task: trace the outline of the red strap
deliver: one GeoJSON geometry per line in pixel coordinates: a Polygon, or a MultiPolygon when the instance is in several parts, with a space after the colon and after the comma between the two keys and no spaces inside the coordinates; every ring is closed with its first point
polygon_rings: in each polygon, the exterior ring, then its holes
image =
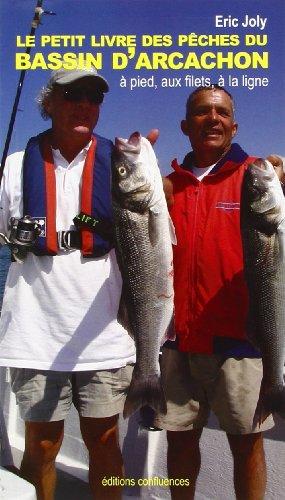
{"type": "MultiPolygon", "coordinates": [[[[87,153],[82,175],[81,202],[81,211],[88,214],[92,214],[92,197],[93,185],[94,165],[94,161],[97,143],[96,138],[92,136],[92,143],[87,153]]],[[[87,229],[82,229],[82,254],[87,255],[93,254],[93,243],[94,233],[87,229]]]]}
{"type": "Polygon", "coordinates": [[[56,229],[56,183],[52,150],[49,138],[46,134],[43,139],[42,144],[42,150],[44,161],[44,166],[46,186],[46,240],[47,250],[56,254],[58,250],[57,238],[56,229]]]}

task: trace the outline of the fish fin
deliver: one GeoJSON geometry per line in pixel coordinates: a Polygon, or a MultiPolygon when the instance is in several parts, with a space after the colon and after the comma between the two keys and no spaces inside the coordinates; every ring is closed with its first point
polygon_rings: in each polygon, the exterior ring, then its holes
{"type": "MultiPolygon", "coordinates": [[[[149,209],[149,219],[148,224],[150,243],[151,241],[152,247],[156,245],[158,241],[160,232],[161,231],[160,226],[158,222],[158,218],[159,212],[153,209],[149,209]]],[[[168,214],[169,232],[171,242],[173,245],[177,245],[177,241],[174,224],[170,216],[168,214]]]]}
{"type": "Polygon", "coordinates": [[[283,241],[284,243],[285,231],[285,221],[283,220],[282,220],[277,229],[278,236],[279,242],[279,253],[278,251],[279,262],[284,262],[285,258],[285,251],[283,241]]]}
{"type": "Polygon", "coordinates": [[[264,401],[265,392],[264,391],[264,384],[262,380],[259,397],[256,408],[253,420],[253,427],[254,429],[260,427],[266,419],[270,414],[271,412],[267,409],[265,408],[264,401]]]}
{"type": "Polygon", "coordinates": [[[254,348],[255,348],[260,351],[259,341],[258,337],[258,333],[255,328],[252,328],[247,330],[247,338],[254,348]]]}
{"type": "Polygon", "coordinates": [[[164,335],[163,336],[161,342],[161,347],[166,341],[171,340],[169,341],[174,341],[176,340],[176,336],[174,319],[174,315],[172,315],[172,317],[164,335]]]}
{"type": "Polygon", "coordinates": [[[126,418],[133,414],[134,412],[142,407],[147,405],[157,412],[165,414],[167,410],[165,397],[161,382],[160,375],[154,375],[146,377],[136,376],[135,372],[134,372],[125,403],[123,413],[124,418],[126,418]]]}
{"type": "Polygon", "coordinates": [[[256,425],[261,425],[270,414],[276,414],[285,420],[285,387],[284,385],[274,390],[266,389],[266,384],[262,380],[259,397],[254,417],[253,424],[256,425]]]}
{"type": "Polygon", "coordinates": [[[270,413],[274,413],[278,414],[281,418],[285,419],[285,386],[283,386],[276,390],[277,391],[272,391],[265,396],[265,404],[264,402],[265,407],[270,413]]]}
{"type": "Polygon", "coordinates": [[[259,350],[260,350],[259,341],[259,332],[258,325],[256,325],[256,319],[254,313],[251,312],[257,310],[257,306],[254,304],[250,303],[249,312],[247,319],[246,326],[246,330],[247,338],[253,346],[259,350]]]}
{"type": "Polygon", "coordinates": [[[157,217],[157,213],[152,210],[149,210],[148,226],[149,238],[152,246],[154,246],[158,243],[160,230],[157,217]]]}
{"type": "Polygon", "coordinates": [[[117,317],[118,322],[126,329],[129,335],[134,339],[134,335],[131,328],[131,324],[129,318],[128,310],[126,304],[127,303],[126,299],[126,295],[124,292],[124,287],[123,287],[121,296],[119,306],[117,317]]]}
{"type": "Polygon", "coordinates": [[[177,245],[177,240],[176,236],[175,229],[173,222],[169,214],[169,230],[171,239],[171,243],[174,245],[177,245]]]}

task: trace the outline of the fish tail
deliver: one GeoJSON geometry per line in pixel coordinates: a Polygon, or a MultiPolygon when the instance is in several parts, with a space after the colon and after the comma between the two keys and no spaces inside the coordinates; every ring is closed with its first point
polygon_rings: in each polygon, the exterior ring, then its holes
{"type": "Polygon", "coordinates": [[[124,407],[123,414],[124,418],[127,418],[137,410],[146,405],[150,406],[154,411],[165,414],[167,410],[166,407],[166,401],[159,374],[146,377],[139,377],[133,376],[127,395],[124,407]]]}

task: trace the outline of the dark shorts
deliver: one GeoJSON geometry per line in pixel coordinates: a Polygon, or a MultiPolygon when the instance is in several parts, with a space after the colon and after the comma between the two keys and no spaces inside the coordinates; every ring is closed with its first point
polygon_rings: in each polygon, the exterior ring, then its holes
{"type": "Polygon", "coordinates": [[[15,394],[21,417],[26,421],[57,421],[65,419],[73,402],[80,416],[85,417],[103,418],[112,416],[122,412],[127,392],[132,375],[133,366],[128,365],[121,368],[108,370],[67,372],[45,371],[32,369],[10,368],[12,390],[15,394]]]}

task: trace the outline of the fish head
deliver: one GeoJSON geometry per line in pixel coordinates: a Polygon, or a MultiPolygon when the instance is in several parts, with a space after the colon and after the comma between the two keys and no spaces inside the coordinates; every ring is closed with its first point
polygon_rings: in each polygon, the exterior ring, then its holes
{"type": "Polygon", "coordinates": [[[131,135],[129,139],[115,138],[115,147],[112,159],[112,192],[118,204],[123,207],[133,211],[143,212],[147,209],[151,195],[151,184],[147,176],[147,172],[141,157],[141,136],[137,131],[131,135]]]}
{"type": "Polygon", "coordinates": [[[155,176],[159,171],[155,157],[150,143],[137,132],[131,135],[129,139],[115,138],[115,146],[112,158],[112,191],[113,199],[122,207],[133,211],[142,212],[146,211],[151,205],[156,187],[155,176]],[[156,164],[154,169],[153,166],[154,162],[156,164]]]}
{"type": "Polygon", "coordinates": [[[241,203],[242,207],[242,214],[247,217],[253,225],[261,225],[266,227],[276,228],[285,216],[283,199],[284,197],[280,182],[271,163],[266,160],[258,159],[249,165],[244,175],[241,203]]]}

